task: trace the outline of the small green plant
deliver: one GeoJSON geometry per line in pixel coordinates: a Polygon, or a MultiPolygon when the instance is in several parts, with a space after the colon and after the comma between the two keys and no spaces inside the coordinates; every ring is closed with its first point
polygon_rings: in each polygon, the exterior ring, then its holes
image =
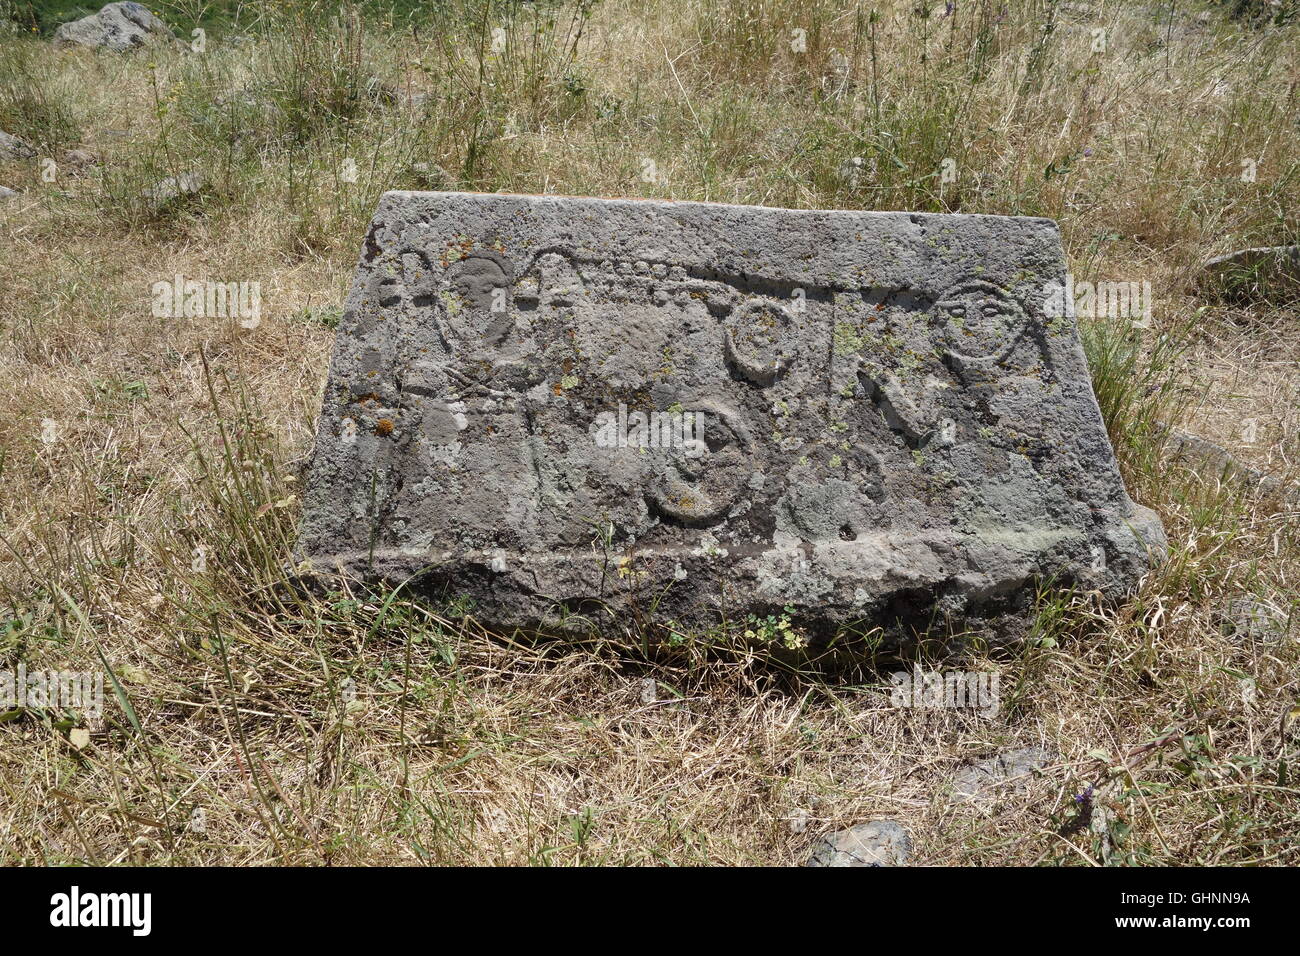
{"type": "Polygon", "coordinates": [[[746,617],[746,628],[743,633],[745,639],[766,644],[778,644],[788,650],[800,650],[807,647],[809,643],[808,636],[791,624],[794,607],[786,606],[781,614],[762,616],[750,614],[746,617]]]}
{"type": "Polygon", "coordinates": [[[331,331],[336,331],[344,313],[343,306],[335,305],[307,307],[295,314],[294,320],[311,325],[316,325],[331,331]]]}

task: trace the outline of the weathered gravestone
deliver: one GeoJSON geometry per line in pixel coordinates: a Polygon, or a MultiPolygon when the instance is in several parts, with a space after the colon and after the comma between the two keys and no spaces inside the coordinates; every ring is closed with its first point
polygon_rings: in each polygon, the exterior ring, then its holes
{"type": "Polygon", "coordinates": [[[927,625],[1009,621],[1024,612],[1040,579],[1116,592],[1129,587],[1164,545],[1160,521],[1126,495],[1098,409],[1072,318],[1046,319],[1043,304],[1066,270],[1057,226],[1045,219],[775,209],[708,204],[531,196],[394,192],[384,196],[370,229],[335,345],[306,497],[299,552],[313,570],[404,582],[472,600],[479,620],[499,626],[554,626],[570,615],[664,622],[693,633],[752,614],[783,614],[813,638],[880,626],[887,644],[927,625]]]}

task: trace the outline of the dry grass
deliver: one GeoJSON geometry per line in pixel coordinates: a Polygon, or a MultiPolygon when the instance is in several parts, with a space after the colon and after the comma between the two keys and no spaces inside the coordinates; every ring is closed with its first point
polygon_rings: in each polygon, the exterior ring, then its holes
{"type": "Polygon", "coordinates": [[[242,43],[214,35],[205,54],[120,57],[51,51],[39,38],[0,36],[0,128],[29,137],[47,157],[78,144],[101,155],[100,167],[42,182],[38,163],[0,163],[0,183],[25,190],[0,209],[0,449],[0,666],[96,668],[103,652],[136,717],[110,699],[103,720],[30,708],[0,726],[0,862],[50,863],[800,863],[816,834],[877,817],[899,819],[913,835],[919,863],[1297,863],[1297,635],[1277,645],[1222,634],[1215,615],[1233,596],[1256,595],[1292,613],[1300,590],[1296,513],[1163,458],[1152,422],[1171,419],[1286,477],[1296,470],[1300,320],[1284,303],[1246,309],[1202,299],[1191,282],[1197,262],[1233,247],[1297,240],[1300,24],[1248,27],[1208,4],[1176,3],[1174,19],[1129,3],[961,2],[956,17],[914,15],[912,2],[856,7],[816,0],[616,0],[585,11],[568,4],[515,15],[467,1],[422,30],[348,18],[332,30],[311,3],[289,4],[242,43]],[[958,210],[1056,217],[1077,278],[1152,281],[1159,306],[1146,334],[1100,322],[1086,327],[1096,384],[1134,496],[1163,514],[1173,555],[1124,608],[1095,608],[1085,596],[1044,596],[1034,639],[1009,656],[945,664],[1000,673],[1005,704],[996,717],[890,707],[885,674],[901,664],[833,676],[792,672],[743,655],[645,654],[617,640],[576,647],[481,634],[459,610],[348,590],[304,598],[284,586],[299,467],[308,451],[332,336],[323,318],[342,300],[367,218],[384,188],[427,186],[750,202],[784,206],[958,210]],[[150,286],[175,274],[261,282],[264,319],[254,330],[226,320],[153,318],[150,286]],[[951,799],[951,779],[964,762],[1035,743],[1060,755],[1032,785],[975,805],[951,799]],[[195,200],[154,211],[138,197],[142,186],[194,167],[209,183],[195,200]],[[507,50],[491,56],[491,27],[507,27],[507,50]],[[939,181],[944,158],[957,161],[958,183],[939,181]],[[807,29],[807,51],[790,50],[793,28],[807,29]],[[1255,183],[1240,180],[1244,158],[1259,164],[1255,183]],[[838,174],[850,157],[863,159],[859,177],[838,174]],[[1106,51],[1092,53],[1093,28],[1106,29],[1106,51]],[[69,740],[73,727],[93,731],[82,749],[69,740]],[[1093,811],[1074,798],[1094,786],[1093,811]]]}

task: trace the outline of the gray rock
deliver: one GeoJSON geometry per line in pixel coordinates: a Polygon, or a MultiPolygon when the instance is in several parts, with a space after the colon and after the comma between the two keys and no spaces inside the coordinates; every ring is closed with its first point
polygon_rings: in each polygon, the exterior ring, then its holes
{"type": "Polygon", "coordinates": [[[1170,460],[1181,462],[1199,473],[1204,473],[1216,480],[1231,480],[1263,496],[1276,496],[1284,500],[1300,499],[1300,487],[1244,463],[1220,445],[1177,428],[1163,425],[1165,453],[1170,460]]]}
{"type": "Polygon", "coordinates": [[[1290,616],[1282,609],[1271,603],[1246,594],[1231,599],[1215,613],[1215,618],[1222,631],[1239,643],[1250,642],[1268,645],[1277,645],[1285,642],[1290,632],[1290,616]]]}
{"type": "Polygon", "coordinates": [[[829,58],[826,67],[822,75],[822,88],[824,93],[831,98],[839,98],[852,91],[855,86],[853,79],[852,63],[847,55],[839,51],[834,51],[829,58]]]}
{"type": "Polygon", "coordinates": [[[0,130],[0,160],[20,160],[33,158],[37,155],[35,149],[22,139],[0,130]]]}
{"type": "Polygon", "coordinates": [[[1035,772],[1053,760],[1055,755],[1042,747],[1033,746],[1002,753],[962,768],[955,777],[953,783],[954,796],[959,801],[968,801],[987,798],[992,799],[1009,791],[1022,789],[1032,781],[1035,772]]]}
{"type": "Polygon", "coordinates": [[[455,185],[457,179],[440,165],[421,161],[417,161],[410,164],[410,172],[419,185],[430,188],[443,189],[455,185]]]}
{"type": "Polygon", "coordinates": [[[1071,2],[1061,2],[1056,10],[1063,19],[1085,22],[1095,22],[1099,20],[1101,12],[1098,8],[1097,0],[1075,0],[1071,2]]]}
{"type": "Polygon", "coordinates": [[[862,182],[864,171],[867,167],[862,157],[850,157],[841,162],[837,167],[837,176],[841,183],[851,188],[855,188],[862,182]]]}
{"type": "Polygon", "coordinates": [[[184,197],[196,195],[202,190],[205,184],[205,177],[199,172],[187,172],[178,176],[168,177],[142,191],[142,197],[157,210],[184,197]]]}
{"type": "Polygon", "coordinates": [[[814,867],[896,867],[908,865],[912,850],[912,843],[908,834],[897,822],[881,819],[824,836],[817,841],[805,866],[814,867]]]}
{"type": "Polygon", "coordinates": [[[98,157],[94,154],[86,150],[80,149],[71,149],[64,152],[62,158],[63,163],[74,168],[79,169],[95,165],[99,162],[98,157]]]}
{"type": "Polygon", "coordinates": [[[0,199],[7,199],[19,195],[18,191],[8,187],[0,186],[0,199]]]}
{"type": "Polygon", "coordinates": [[[1160,520],[1128,499],[1106,436],[1073,321],[1047,319],[1043,305],[1066,269],[1057,226],[1045,219],[773,209],[698,203],[394,191],[385,195],[373,220],[335,344],[300,529],[299,555],[315,571],[381,578],[471,599],[480,621],[502,627],[577,628],[640,616],[698,633],[749,614],[789,614],[789,628],[758,623],[755,638],[792,647],[828,640],[844,627],[881,627],[885,645],[909,642],[917,629],[1026,618],[1037,582],[1052,577],[1116,595],[1125,591],[1165,547],[1160,520]]]}
{"type": "Polygon", "coordinates": [[[1300,246],[1286,246],[1249,248],[1211,259],[1202,268],[1202,283],[1204,287],[1233,299],[1244,300],[1281,297],[1288,298],[1300,295],[1300,246]]]}
{"type": "Polygon", "coordinates": [[[141,4],[128,1],[106,4],[98,13],[59,26],[53,39],[54,48],[64,48],[76,46],[107,49],[116,52],[124,52],[159,43],[176,44],[177,40],[168,26],[141,4]]]}

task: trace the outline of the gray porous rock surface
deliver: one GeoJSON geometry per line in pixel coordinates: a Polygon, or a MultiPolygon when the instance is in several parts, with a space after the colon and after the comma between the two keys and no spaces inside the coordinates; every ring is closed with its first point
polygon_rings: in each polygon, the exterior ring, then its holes
{"type": "Polygon", "coordinates": [[[912,850],[912,840],[900,824],[889,820],[881,820],[862,824],[824,836],[817,841],[805,866],[814,867],[895,867],[908,865],[912,850]]]}
{"type": "Polygon", "coordinates": [[[36,150],[23,139],[0,130],[0,160],[12,161],[32,158],[36,156],[36,150]]]}
{"type": "Polygon", "coordinates": [[[169,27],[142,4],[126,0],[105,5],[97,13],[60,25],[53,39],[53,47],[60,48],[77,46],[106,49],[116,52],[125,52],[163,41],[170,44],[178,42],[169,27]]]}
{"type": "Polygon", "coordinates": [[[904,642],[915,629],[1024,618],[1040,579],[1123,593],[1165,549],[1160,521],[1126,494],[1093,392],[1073,317],[1051,317],[1044,304],[1063,280],[1065,264],[1057,226],[1050,220],[991,216],[788,210],[700,203],[452,193],[390,192],[383,197],[369,230],[335,343],[305,496],[298,557],[307,573],[377,578],[471,600],[480,622],[503,627],[569,627],[574,619],[650,620],[698,633],[749,614],[784,613],[814,641],[879,626],[886,644],[904,642]]]}
{"type": "Polygon", "coordinates": [[[1032,781],[1034,773],[1051,762],[1056,755],[1042,747],[1032,746],[1000,753],[962,768],[953,779],[953,794],[958,801],[967,801],[998,796],[1025,787],[1032,781]]]}
{"type": "Polygon", "coordinates": [[[153,208],[160,209],[185,198],[195,196],[203,190],[206,184],[206,177],[200,172],[187,172],[179,175],[167,177],[142,191],[141,195],[153,208]]]}

